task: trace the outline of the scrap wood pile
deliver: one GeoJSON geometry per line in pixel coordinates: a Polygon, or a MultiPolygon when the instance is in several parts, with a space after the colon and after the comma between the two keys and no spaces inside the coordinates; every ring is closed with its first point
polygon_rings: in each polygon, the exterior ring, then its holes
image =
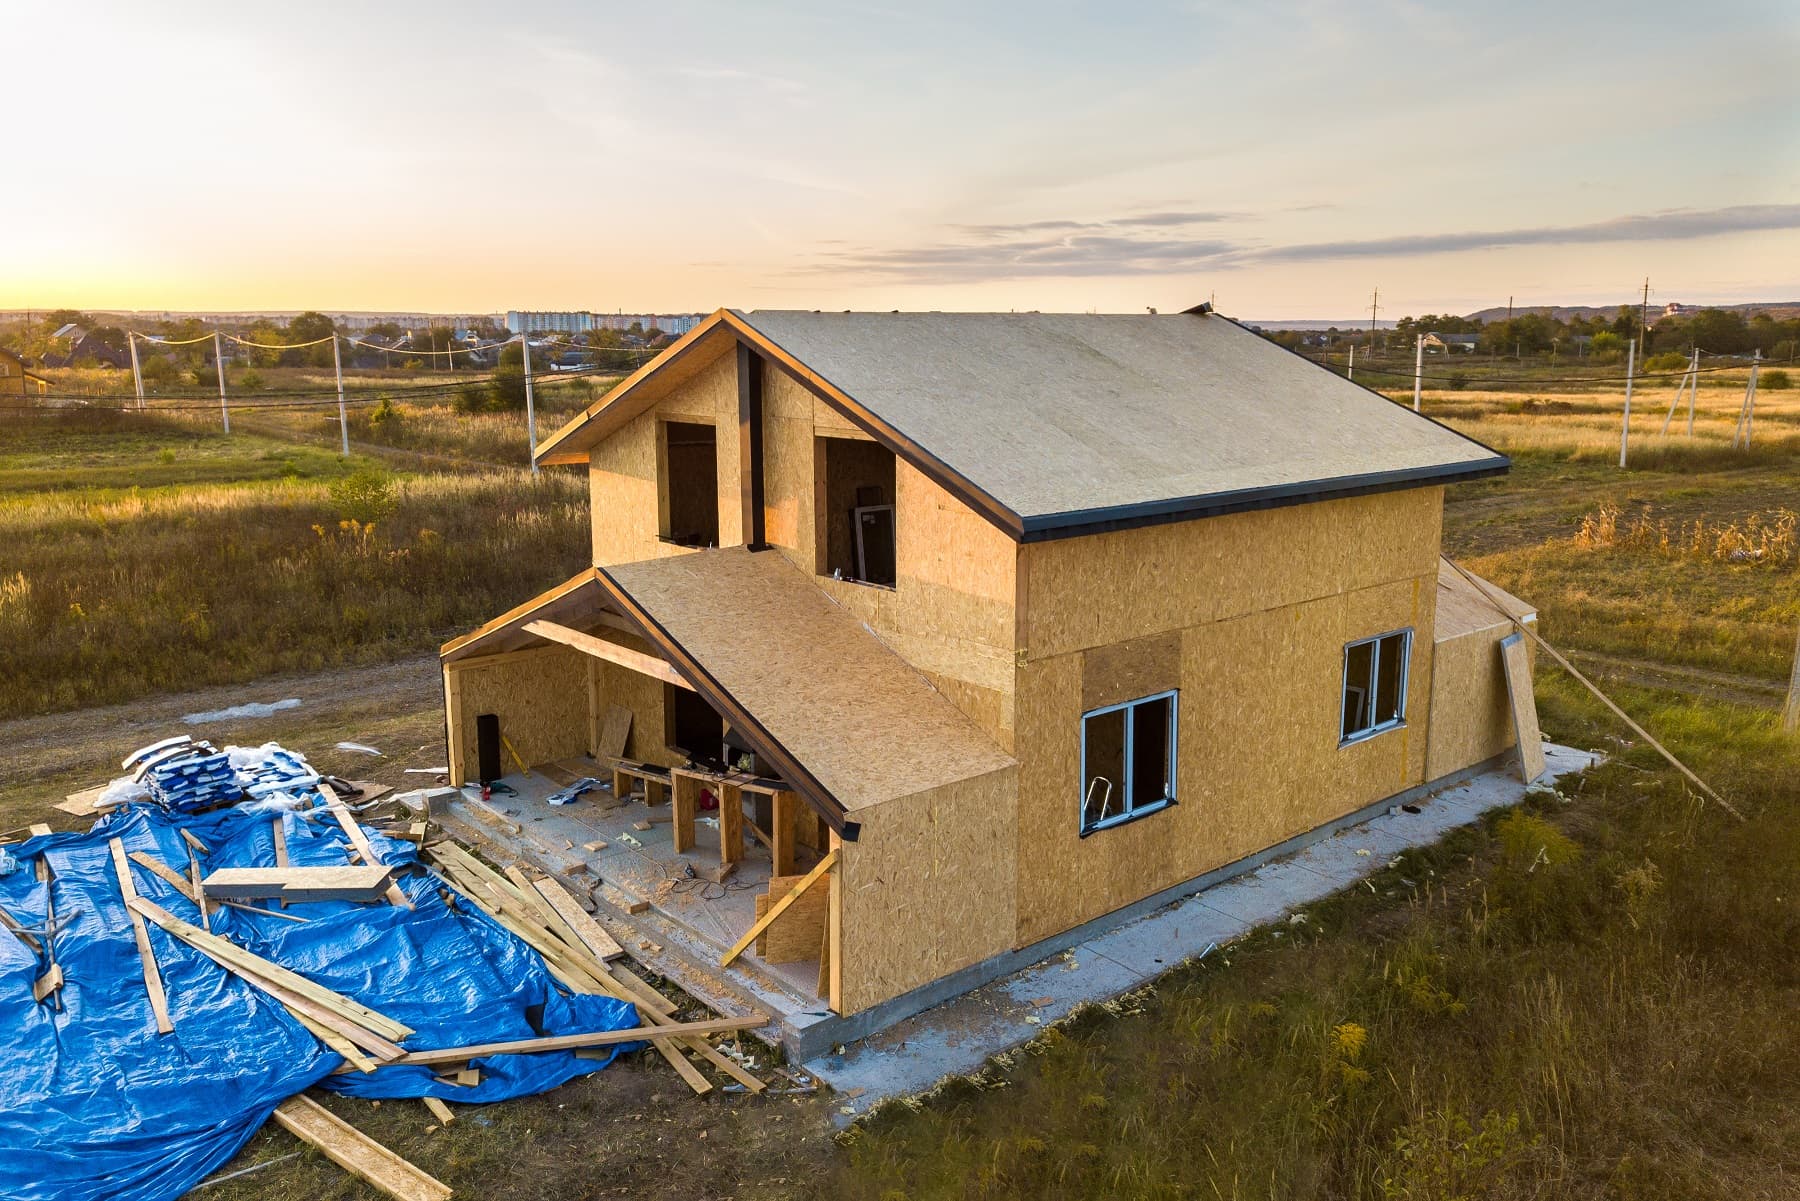
{"type": "Polygon", "coordinates": [[[649,1044],[699,1093],[713,1088],[702,1067],[752,1093],[765,1087],[732,1053],[709,1039],[763,1024],[761,1014],[682,1022],[676,1006],[620,961],[621,948],[561,884],[511,868],[501,874],[449,842],[420,851],[427,834],[418,823],[362,824],[337,792],[289,751],[237,757],[202,746],[176,762],[225,758],[231,778],[204,777],[217,801],[207,806],[197,788],[147,789],[109,811],[86,833],[53,834],[38,826],[0,869],[0,1151],[8,1198],[177,1198],[231,1158],[270,1119],[397,1198],[447,1198],[449,1189],[301,1095],[312,1086],[360,1098],[421,1098],[441,1124],[454,1118],[445,1101],[484,1103],[543,1092],[649,1044]]]}

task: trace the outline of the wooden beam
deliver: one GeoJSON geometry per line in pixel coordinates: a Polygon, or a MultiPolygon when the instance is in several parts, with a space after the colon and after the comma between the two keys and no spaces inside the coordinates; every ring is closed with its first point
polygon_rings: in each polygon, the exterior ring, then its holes
{"type": "Polygon", "coordinates": [[[616,642],[545,620],[535,620],[522,627],[528,633],[572,647],[584,653],[693,692],[693,686],[663,659],[634,650],[616,642]]]}
{"type": "Polygon", "coordinates": [[[32,984],[32,993],[34,1001],[41,1004],[64,985],[63,971],[60,965],[53,963],[48,970],[32,984]]]}
{"type": "Polygon", "coordinates": [[[794,874],[796,833],[799,799],[794,793],[783,791],[774,793],[771,800],[771,817],[770,846],[772,861],[772,875],[782,876],[794,874]]]}
{"type": "Polygon", "coordinates": [[[745,933],[721,959],[721,966],[727,966],[749,947],[762,932],[797,900],[823,878],[838,861],[840,852],[835,848],[824,856],[802,880],[788,893],[771,905],[761,918],[757,919],[745,933]]]}
{"type": "Polygon", "coordinates": [[[766,1023],[767,1015],[754,1013],[744,1017],[711,1019],[698,1022],[634,1027],[628,1029],[543,1037],[407,1053],[396,1062],[406,1064],[434,1064],[458,1062],[502,1054],[525,1054],[549,1051],[572,1050],[659,1038],[693,1036],[753,1029],[766,1023]]]}
{"type": "Polygon", "coordinates": [[[164,1034],[173,1032],[174,1027],[167,1010],[166,996],[143,919],[136,906],[140,903],[131,874],[130,864],[121,840],[116,837],[109,840],[109,847],[119,882],[122,901],[126,905],[142,966],[143,976],[158,1032],[164,1034]]]}
{"type": "Polygon", "coordinates": [[[371,1139],[304,1095],[290,1098],[274,1110],[274,1120],[293,1135],[318,1149],[335,1163],[399,1201],[448,1201],[453,1190],[384,1146],[371,1139]]]}

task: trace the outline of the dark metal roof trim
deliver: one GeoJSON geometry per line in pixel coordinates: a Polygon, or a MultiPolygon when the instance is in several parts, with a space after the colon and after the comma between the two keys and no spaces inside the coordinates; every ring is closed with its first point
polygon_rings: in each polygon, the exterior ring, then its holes
{"type": "Polygon", "coordinates": [[[1022,542],[1038,542],[1104,532],[1180,522],[1200,518],[1479,479],[1506,474],[1512,463],[1506,455],[1496,454],[1491,458],[1464,463],[1366,474],[1104,508],[1071,511],[1025,518],[1022,542]]]}

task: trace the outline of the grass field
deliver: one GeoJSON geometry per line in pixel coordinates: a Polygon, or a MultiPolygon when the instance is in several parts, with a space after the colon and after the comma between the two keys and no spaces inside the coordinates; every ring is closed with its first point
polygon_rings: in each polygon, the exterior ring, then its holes
{"type": "Polygon", "coordinates": [[[378,477],[374,497],[343,492],[348,474],[376,470],[366,462],[343,463],[325,452],[243,432],[231,435],[154,417],[73,415],[9,427],[0,440],[0,539],[8,549],[0,575],[0,643],[9,647],[8,671],[0,674],[0,717],[109,703],[147,694],[420,653],[575,572],[587,559],[586,499],[582,481],[564,472],[533,482],[521,473],[446,472],[378,477]],[[120,480],[136,477],[146,486],[121,489],[120,480]]]}
{"type": "MultiPolygon", "coordinates": [[[[1695,436],[1657,434],[1668,396],[1634,423],[1631,470],[1618,470],[1618,394],[1428,393],[1425,411],[1515,456],[1513,474],[1450,490],[1445,550],[1540,607],[1543,631],[1748,815],[1743,824],[1696,800],[1678,776],[1553,667],[1540,670],[1537,694],[1548,734],[1616,757],[1575,784],[1399,860],[1369,882],[1166,978],[1127,1002],[1084,1013],[983,1074],[918,1102],[889,1106],[838,1144],[823,1135],[821,1101],[691,1100],[661,1064],[641,1059],[537,1099],[478,1110],[435,1134],[417,1105],[331,1101],[334,1109],[469,1196],[560,1197],[1130,1198],[1775,1198],[1796,1196],[1800,1144],[1800,743],[1779,734],[1775,718],[1800,616],[1794,510],[1800,508],[1800,406],[1779,393],[1760,398],[1754,450],[1729,448],[1742,386],[1704,389],[1695,436]]],[[[168,691],[209,670],[244,680],[282,667],[391,657],[487,617],[584,562],[586,513],[573,478],[442,472],[403,477],[395,511],[369,535],[339,526],[330,487],[347,466],[295,442],[236,434],[229,444],[185,426],[0,437],[0,539],[22,548],[31,625],[3,633],[27,652],[0,692],[15,713],[70,688],[97,696],[168,691]],[[137,468],[157,483],[133,493],[110,485],[137,468]],[[188,613],[201,612],[208,639],[187,632],[188,613]],[[445,556],[453,530],[467,553],[445,556]]],[[[374,1195],[313,1154],[208,1190],[212,1197],[318,1201],[374,1195]]],[[[378,716],[372,700],[346,718],[294,718],[297,739],[346,737],[378,716]]],[[[414,713],[380,715],[379,736],[407,743],[434,730],[435,708],[423,694],[414,713]]],[[[298,1145],[280,1133],[258,1135],[235,1167],[290,1152],[298,1145]]],[[[0,584],[0,624],[23,611],[0,584]]]]}

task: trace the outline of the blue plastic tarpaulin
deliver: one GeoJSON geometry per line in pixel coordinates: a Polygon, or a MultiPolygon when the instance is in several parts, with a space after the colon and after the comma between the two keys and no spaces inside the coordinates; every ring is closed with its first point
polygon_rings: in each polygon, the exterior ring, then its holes
{"type": "MultiPolygon", "coordinates": [[[[205,845],[199,868],[275,866],[274,822],[281,822],[291,865],[343,866],[349,840],[327,809],[286,809],[264,803],[178,817],[147,803],[115,811],[87,833],[40,836],[12,849],[22,868],[0,879],[0,906],[53,953],[65,984],[40,1004],[31,989],[50,963],[18,936],[0,930],[0,1195],[18,1201],[178,1197],[234,1155],[283,1100],[314,1085],[366,1098],[438,1097],[461,1102],[491,1102],[537,1093],[596,1070],[641,1042],[597,1049],[589,1059],[561,1051],[475,1060],[482,1077],[473,1087],[445,1083],[427,1066],[394,1065],[334,1075],[344,1060],[315,1038],[283,1005],[152,923],[145,923],[175,1030],[159,1035],[108,841],[159,860],[186,878],[190,863],[183,828],[205,845]],[[39,859],[50,866],[47,885],[36,878],[39,859]]],[[[628,1002],[563,990],[535,951],[460,897],[448,902],[436,876],[403,870],[417,863],[416,847],[364,830],[381,861],[400,870],[396,881],[415,908],[380,903],[316,902],[286,909],[301,922],[227,906],[210,915],[214,933],[417,1030],[401,1044],[410,1051],[636,1027],[638,1014],[628,1002]]],[[[197,926],[200,910],[168,882],[133,862],[133,884],[142,897],[197,926]]]]}

